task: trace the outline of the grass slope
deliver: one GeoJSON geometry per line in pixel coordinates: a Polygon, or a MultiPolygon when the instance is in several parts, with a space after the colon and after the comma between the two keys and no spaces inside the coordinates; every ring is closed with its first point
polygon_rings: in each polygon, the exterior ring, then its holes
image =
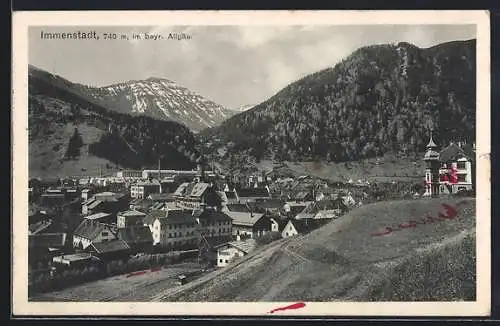
{"type": "Polygon", "coordinates": [[[177,289],[167,289],[160,300],[165,301],[382,301],[416,301],[475,300],[475,199],[439,199],[409,200],[377,203],[364,206],[306,235],[273,243],[249,255],[237,264],[202,278],[177,289]],[[441,203],[458,206],[458,214],[455,218],[421,224],[382,236],[372,236],[371,233],[383,231],[386,226],[412,223],[430,215],[437,219],[439,212],[446,214],[441,203]]]}
{"type": "Polygon", "coordinates": [[[97,157],[89,153],[88,149],[88,145],[98,141],[104,131],[100,129],[85,123],[77,124],[69,123],[64,125],[58,124],[53,124],[49,133],[42,137],[33,139],[29,144],[29,178],[44,177],[56,177],[79,176],[89,175],[98,176],[100,172],[99,169],[101,166],[103,175],[107,173],[106,165],[115,166],[115,164],[103,158],[97,157]],[[76,126],[82,137],[84,144],[80,151],[80,156],[74,160],[61,160],[67,149],[69,140],[73,133],[76,126]]]}

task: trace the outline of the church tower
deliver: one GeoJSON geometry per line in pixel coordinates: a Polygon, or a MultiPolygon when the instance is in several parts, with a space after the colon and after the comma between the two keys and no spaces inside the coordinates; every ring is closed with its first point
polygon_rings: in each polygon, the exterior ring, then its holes
{"type": "Polygon", "coordinates": [[[440,156],[436,149],[438,147],[434,141],[432,137],[432,131],[431,133],[429,142],[426,146],[427,150],[424,156],[424,160],[426,165],[425,174],[425,196],[439,196],[439,170],[440,166],[439,157],[440,156]]]}

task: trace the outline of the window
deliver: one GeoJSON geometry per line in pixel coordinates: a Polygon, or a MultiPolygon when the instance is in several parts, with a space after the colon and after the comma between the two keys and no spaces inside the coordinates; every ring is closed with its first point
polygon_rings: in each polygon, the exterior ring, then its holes
{"type": "Polygon", "coordinates": [[[219,262],[222,263],[223,263],[223,259],[219,259],[219,262]]]}
{"type": "Polygon", "coordinates": [[[466,182],[466,175],[464,174],[459,174],[457,175],[458,181],[459,182],[466,182]]]}
{"type": "Polygon", "coordinates": [[[103,231],[105,232],[102,232],[102,236],[108,236],[109,235],[107,231],[103,231]]]}
{"type": "Polygon", "coordinates": [[[228,263],[228,260],[225,260],[225,263],[228,263]]]}
{"type": "Polygon", "coordinates": [[[457,164],[457,169],[465,169],[466,167],[465,161],[458,161],[457,164]]]}
{"type": "Polygon", "coordinates": [[[172,229],[172,225],[169,225],[169,229],[172,229]]]}

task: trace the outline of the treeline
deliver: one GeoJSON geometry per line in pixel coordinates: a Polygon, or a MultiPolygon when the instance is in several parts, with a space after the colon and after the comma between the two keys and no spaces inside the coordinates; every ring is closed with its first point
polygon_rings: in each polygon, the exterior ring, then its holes
{"type": "Polygon", "coordinates": [[[105,131],[104,135],[95,144],[89,144],[89,150],[92,154],[128,168],[135,168],[157,166],[159,158],[163,168],[193,168],[200,155],[195,148],[195,139],[189,129],[184,126],[174,122],[157,120],[144,116],[132,116],[109,110],[101,106],[93,100],[86,98],[84,94],[80,93],[78,85],[73,87],[56,78],[49,78],[39,71],[36,75],[30,75],[29,82],[30,98],[29,96],[30,137],[42,137],[50,133],[55,129],[55,125],[63,126],[68,123],[79,124],[85,123],[105,131]]]}
{"type": "Polygon", "coordinates": [[[475,101],[476,96],[475,67],[476,63],[475,40],[446,43],[427,49],[421,49],[406,43],[395,45],[377,45],[361,48],[334,67],[317,72],[291,84],[271,98],[250,110],[227,120],[221,127],[206,131],[209,136],[215,136],[235,143],[234,151],[249,151],[250,155],[257,157],[272,157],[285,160],[322,159],[333,161],[349,161],[382,155],[387,152],[416,153],[422,151],[428,140],[430,129],[435,131],[434,137],[442,143],[459,140],[473,143],[475,135],[475,101]]]}

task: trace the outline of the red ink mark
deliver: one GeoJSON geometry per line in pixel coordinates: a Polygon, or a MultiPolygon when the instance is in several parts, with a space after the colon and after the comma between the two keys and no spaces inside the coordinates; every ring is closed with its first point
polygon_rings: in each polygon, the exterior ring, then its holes
{"type": "Polygon", "coordinates": [[[458,211],[453,207],[447,204],[443,204],[441,205],[445,208],[447,216],[444,215],[440,213],[439,212],[439,216],[442,218],[448,219],[452,219],[454,218],[458,215],[458,211]]]}
{"type": "Polygon", "coordinates": [[[371,236],[381,236],[386,235],[392,232],[392,228],[390,227],[385,227],[386,231],[376,232],[378,233],[372,233],[371,236]]]}
{"type": "MultiPolygon", "coordinates": [[[[446,213],[445,214],[438,212],[438,218],[432,217],[431,215],[427,214],[425,218],[420,218],[420,221],[411,220],[407,223],[402,223],[396,226],[398,227],[391,226],[391,227],[387,226],[384,231],[377,232],[375,233],[371,233],[371,236],[381,236],[389,234],[394,231],[398,231],[404,229],[415,228],[419,225],[438,222],[448,220],[454,219],[458,214],[458,209],[450,205],[444,203],[440,205],[445,209],[446,213]]],[[[467,202],[463,200],[458,204],[463,204],[467,202]]]]}
{"type": "Polygon", "coordinates": [[[300,302],[288,306],[276,308],[270,311],[270,313],[273,313],[277,311],[282,311],[286,310],[299,309],[304,307],[307,305],[304,303],[300,302]]]}
{"type": "Polygon", "coordinates": [[[137,276],[141,275],[146,274],[146,271],[141,271],[137,272],[131,273],[126,276],[127,278],[130,277],[137,276]]]}
{"type": "Polygon", "coordinates": [[[154,267],[153,269],[152,267],[150,271],[152,272],[156,272],[161,270],[163,268],[159,267],[154,267]]]}
{"type": "Polygon", "coordinates": [[[411,222],[407,223],[402,223],[397,226],[401,228],[403,229],[410,228],[415,228],[416,226],[416,222],[409,221],[411,222]]]}

